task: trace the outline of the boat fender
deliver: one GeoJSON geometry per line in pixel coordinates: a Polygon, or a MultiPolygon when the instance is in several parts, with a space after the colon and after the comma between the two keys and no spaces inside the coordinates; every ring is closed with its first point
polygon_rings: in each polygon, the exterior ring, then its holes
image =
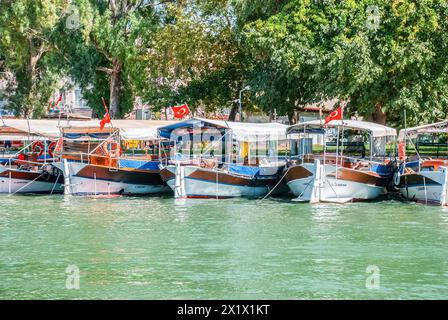
{"type": "Polygon", "coordinates": [[[394,175],[394,185],[398,187],[400,185],[401,175],[399,170],[397,170],[394,175]]]}
{"type": "Polygon", "coordinates": [[[406,158],[406,144],[404,142],[400,142],[398,145],[398,150],[399,160],[402,161],[406,158]]]}

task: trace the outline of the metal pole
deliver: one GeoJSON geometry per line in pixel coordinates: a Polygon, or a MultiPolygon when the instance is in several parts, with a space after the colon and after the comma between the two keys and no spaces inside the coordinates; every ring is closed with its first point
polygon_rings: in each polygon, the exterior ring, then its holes
{"type": "Polygon", "coordinates": [[[11,170],[9,170],[9,186],[8,190],[9,192],[7,193],[11,194],[12,187],[11,183],[12,184],[11,170]]]}
{"type": "Polygon", "coordinates": [[[302,167],[304,164],[305,153],[304,146],[304,140],[306,136],[306,125],[304,125],[303,128],[303,138],[304,139],[300,139],[300,133],[299,136],[299,144],[301,140],[302,140],[302,152],[301,156],[302,160],[302,167]]]}
{"type": "Polygon", "coordinates": [[[243,122],[242,105],[242,92],[245,90],[240,90],[239,95],[239,108],[240,122],[243,122]]]}
{"type": "MultiPolygon", "coordinates": [[[[405,133],[405,138],[404,142],[405,146],[405,150],[406,150],[407,142],[407,118],[406,107],[404,110],[404,117],[405,133]]],[[[403,161],[404,168],[406,168],[406,157],[404,157],[403,161]]],[[[420,164],[419,165],[419,170],[420,168],[420,164]]],[[[420,163],[420,161],[418,162],[420,163]]]]}
{"type": "Polygon", "coordinates": [[[95,197],[97,195],[97,191],[96,176],[96,172],[94,172],[94,193],[95,197]]]}
{"type": "Polygon", "coordinates": [[[338,126],[337,131],[337,140],[336,144],[337,142],[336,151],[336,182],[338,179],[338,170],[339,154],[339,140],[340,130],[340,126],[338,126]]]}

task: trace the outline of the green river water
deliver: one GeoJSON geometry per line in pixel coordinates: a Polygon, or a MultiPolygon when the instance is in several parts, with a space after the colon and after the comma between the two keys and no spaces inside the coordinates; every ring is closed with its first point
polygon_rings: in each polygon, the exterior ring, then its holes
{"type": "Polygon", "coordinates": [[[55,196],[0,196],[0,299],[359,299],[381,299],[448,298],[448,209],[394,201],[346,204],[300,204],[281,199],[270,199],[263,202],[243,199],[219,200],[189,200],[180,203],[169,197],[101,199],[55,196]],[[66,268],[72,264],[79,269],[79,289],[68,289],[66,268]],[[372,275],[370,266],[377,270],[375,281],[376,287],[366,286],[366,280],[372,275]]]}

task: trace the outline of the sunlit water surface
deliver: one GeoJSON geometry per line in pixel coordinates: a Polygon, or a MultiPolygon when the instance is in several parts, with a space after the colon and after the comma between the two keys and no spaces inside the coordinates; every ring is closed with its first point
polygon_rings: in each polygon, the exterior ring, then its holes
{"type": "Polygon", "coordinates": [[[0,299],[333,299],[381,299],[448,298],[448,209],[391,201],[337,205],[328,204],[314,205],[293,203],[286,199],[271,199],[263,202],[243,199],[219,200],[192,200],[177,202],[170,197],[101,199],[55,196],[0,196],[0,299]],[[79,289],[67,289],[67,268],[70,264],[80,269],[79,289]],[[374,277],[366,271],[370,265],[379,270],[379,275],[374,277]]]}

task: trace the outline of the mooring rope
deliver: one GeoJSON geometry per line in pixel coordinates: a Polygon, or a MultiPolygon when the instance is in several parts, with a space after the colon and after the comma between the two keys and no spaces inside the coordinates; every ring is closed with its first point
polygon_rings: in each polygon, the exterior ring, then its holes
{"type": "Polygon", "coordinates": [[[281,178],[274,187],[274,188],[269,191],[267,195],[260,200],[260,202],[263,201],[272,194],[273,191],[279,186],[281,182],[289,171],[291,167],[289,167],[285,172],[281,178]]]}
{"type": "Polygon", "coordinates": [[[52,195],[57,184],[58,183],[61,172],[59,171],[55,182],[52,188],[50,195],[52,195]]]}
{"type": "Polygon", "coordinates": [[[34,182],[42,176],[45,174],[43,173],[41,174],[37,177],[28,183],[23,186],[13,193],[8,195],[8,197],[11,196],[15,195],[17,193],[22,190],[22,189],[26,187],[34,182]]]}

